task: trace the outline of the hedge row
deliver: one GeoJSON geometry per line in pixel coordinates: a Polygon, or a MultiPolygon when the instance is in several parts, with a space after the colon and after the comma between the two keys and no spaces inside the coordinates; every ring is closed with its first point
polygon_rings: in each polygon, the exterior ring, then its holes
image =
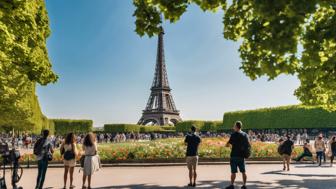
{"type": "Polygon", "coordinates": [[[104,130],[105,132],[114,133],[131,132],[132,132],[136,133],[140,131],[140,129],[139,125],[131,124],[105,124],[104,126],[104,130]]]}
{"type": "Polygon", "coordinates": [[[93,121],[91,120],[79,120],[61,119],[52,119],[55,129],[55,133],[59,135],[63,135],[69,133],[69,132],[78,133],[87,133],[92,131],[93,129],[93,121]]]}
{"type": "Polygon", "coordinates": [[[198,131],[205,132],[209,131],[212,132],[217,132],[218,130],[222,125],[222,121],[209,121],[193,120],[189,120],[187,121],[183,121],[176,124],[176,132],[186,132],[190,131],[191,126],[193,125],[196,127],[198,131]]]}
{"type": "Polygon", "coordinates": [[[175,132],[175,127],[173,126],[145,126],[133,124],[105,124],[104,127],[104,132],[115,133],[125,133],[130,132],[139,133],[144,133],[159,132],[163,133],[175,132]]]}
{"type": "Polygon", "coordinates": [[[316,107],[297,105],[291,106],[285,106],[244,111],[228,112],[225,113],[223,119],[223,129],[230,129],[237,120],[243,121],[243,127],[246,129],[269,129],[290,128],[294,129],[307,128],[336,128],[336,111],[331,112],[324,109],[320,107],[316,107]]]}

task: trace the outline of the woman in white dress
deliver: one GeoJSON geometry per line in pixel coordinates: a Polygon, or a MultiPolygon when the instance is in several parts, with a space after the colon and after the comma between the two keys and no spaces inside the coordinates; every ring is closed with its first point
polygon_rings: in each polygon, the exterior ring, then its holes
{"type": "Polygon", "coordinates": [[[73,177],[74,169],[76,165],[76,157],[78,153],[76,145],[76,141],[75,136],[73,133],[69,133],[66,137],[65,141],[62,144],[60,150],[61,148],[61,153],[63,157],[64,165],[64,189],[66,188],[67,179],[68,171],[70,175],[70,189],[74,188],[75,187],[73,184],[73,177]]]}
{"type": "Polygon", "coordinates": [[[90,133],[85,136],[83,144],[84,155],[85,155],[83,171],[83,183],[82,188],[85,189],[91,189],[91,177],[94,173],[95,172],[99,170],[100,166],[97,147],[96,138],[94,134],[92,133],[90,133]],[[88,187],[85,186],[86,182],[86,177],[88,180],[88,187]]]}

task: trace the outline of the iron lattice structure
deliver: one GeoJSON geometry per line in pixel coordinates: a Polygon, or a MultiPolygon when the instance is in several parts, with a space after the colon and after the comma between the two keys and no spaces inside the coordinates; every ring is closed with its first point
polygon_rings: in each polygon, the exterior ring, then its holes
{"type": "Polygon", "coordinates": [[[175,124],[181,120],[178,109],[176,109],[169,85],[166,67],[165,63],[164,50],[163,38],[164,32],[161,27],[161,31],[158,37],[158,41],[157,56],[155,71],[153,82],[151,88],[151,93],[148,100],[145,110],[144,110],[141,118],[137,124],[144,125],[150,124],[155,125],[162,125],[175,124]]]}

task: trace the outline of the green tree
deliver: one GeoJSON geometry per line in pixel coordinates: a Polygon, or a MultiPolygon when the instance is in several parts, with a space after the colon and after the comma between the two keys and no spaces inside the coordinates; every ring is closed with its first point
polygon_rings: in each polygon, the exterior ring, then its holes
{"type": "Polygon", "coordinates": [[[163,19],[175,22],[179,20],[191,4],[196,4],[204,11],[212,11],[223,10],[224,38],[236,41],[242,41],[239,50],[242,61],[241,68],[248,77],[254,80],[262,76],[266,76],[271,80],[282,74],[292,74],[297,76],[301,83],[300,87],[295,91],[295,95],[305,104],[310,105],[324,105],[330,107],[335,107],[336,101],[336,0],[234,0],[229,4],[224,0],[132,0],[136,8],[134,15],[136,18],[136,32],[141,36],[145,35],[152,36],[158,34],[163,19]],[[159,17],[163,14],[163,18],[159,17]]]}
{"type": "Polygon", "coordinates": [[[35,87],[36,83],[43,85],[56,81],[57,77],[51,68],[51,64],[49,60],[46,45],[46,40],[50,33],[47,13],[44,0],[1,0],[0,3],[0,126],[16,127],[17,126],[29,125],[33,123],[37,113],[36,108],[37,98],[35,95],[35,87]]]}

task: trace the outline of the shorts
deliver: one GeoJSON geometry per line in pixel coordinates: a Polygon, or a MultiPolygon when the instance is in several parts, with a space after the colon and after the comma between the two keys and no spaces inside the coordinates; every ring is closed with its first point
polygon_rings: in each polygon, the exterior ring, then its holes
{"type": "Polygon", "coordinates": [[[238,171],[238,167],[239,169],[239,170],[241,173],[245,173],[246,172],[245,165],[245,159],[241,157],[231,157],[230,160],[231,173],[237,173],[238,171]]]}
{"type": "Polygon", "coordinates": [[[287,154],[283,154],[282,156],[285,161],[290,161],[291,160],[291,156],[287,154]]]}
{"type": "Polygon", "coordinates": [[[188,169],[192,169],[193,168],[195,169],[198,163],[198,156],[187,156],[186,159],[186,161],[188,169]]]}

